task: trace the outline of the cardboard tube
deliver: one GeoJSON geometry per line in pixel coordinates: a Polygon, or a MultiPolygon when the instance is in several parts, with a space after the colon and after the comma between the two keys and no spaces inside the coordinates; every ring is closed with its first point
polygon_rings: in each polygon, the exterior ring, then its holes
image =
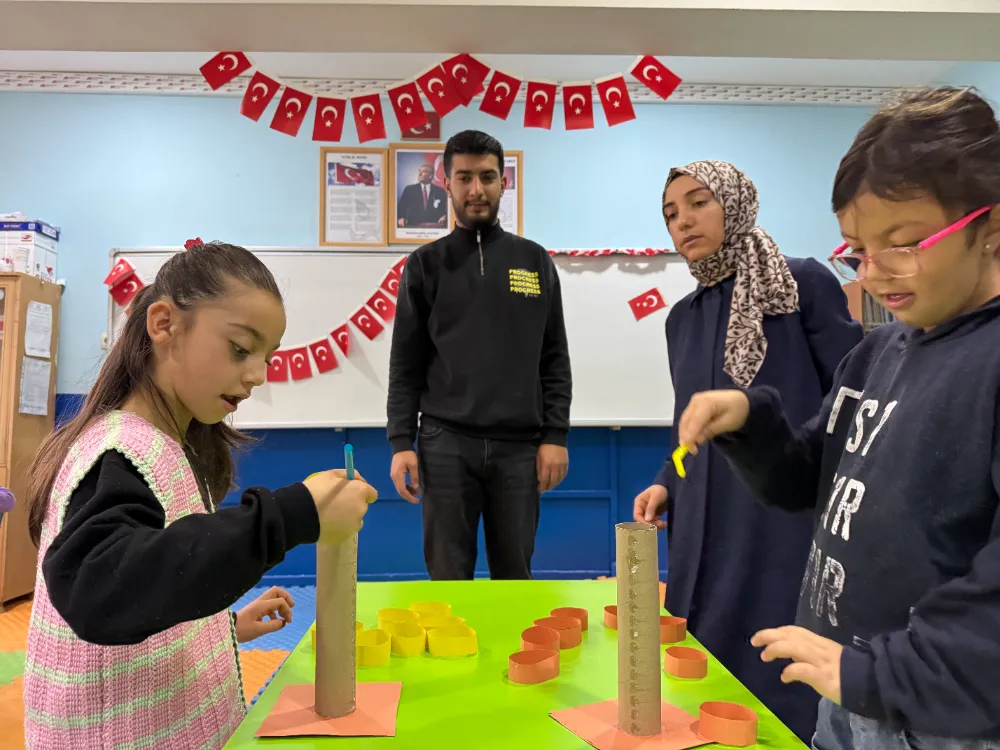
{"type": "Polygon", "coordinates": [[[661,689],[659,644],[658,556],[656,528],[653,524],[630,522],[616,524],[616,553],[618,640],[618,725],[620,730],[634,736],[652,736],[661,732],[661,689]]]}
{"type": "Polygon", "coordinates": [[[317,543],[316,636],[315,713],[324,718],[338,718],[351,714],[356,709],[356,603],[358,538],[356,534],[340,545],[317,543]]]}

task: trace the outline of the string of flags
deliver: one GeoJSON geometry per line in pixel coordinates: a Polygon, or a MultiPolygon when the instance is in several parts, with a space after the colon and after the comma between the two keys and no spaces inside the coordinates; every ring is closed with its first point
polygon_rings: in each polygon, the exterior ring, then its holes
{"type": "MultiPolygon", "coordinates": [[[[379,90],[362,92],[345,98],[324,96],[285,85],[276,77],[260,71],[242,51],[220,51],[201,66],[200,72],[211,89],[216,90],[254,68],[241,100],[240,113],[258,122],[276,95],[281,93],[270,127],[279,132],[296,138],[315,100],[312,137],[313,141],[340,142],[349,105],[360,143],[387,138],[381,95],[386,94],[402,132],[425,127],[429,123],[422,95],[441,119],[462,105],[467,107],[481,94],[480,111],[507,121],[519,91],[524,87],[526,95],[523,124],[527,128],[552,129],[559,85],[552,82],[531,80],[489,67],[469,53],[457,54],[411,78],[379,90]]],[[[595,128],[595,92],[609,127],[635,120],[636,113],[628,91],[625,74],[619,73],[599,79],[561,84],[565,130],[582,130],[595,128]]],[[[682,80],[653,55],[640,55],[626,72],[662,99],[669,99],[682,80]]]]}

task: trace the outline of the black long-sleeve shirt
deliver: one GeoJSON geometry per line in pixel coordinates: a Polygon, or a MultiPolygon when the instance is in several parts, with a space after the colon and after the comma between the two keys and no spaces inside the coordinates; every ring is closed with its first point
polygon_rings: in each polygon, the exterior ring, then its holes
{"type": "Polygon", "coordinates": [[[538,437],[545,443],[565,445],[569,424],[572,382],[559,279],[555,265],[543,246],[503,230],[498,224],[480,233],[459,227],[447,236],[416,250],[407,261],[402,275],[392,338],[387,406],[388,436],[394,452],[413,449],[420,413],[468,434],[499,438],[538,437]]]}
{"type": "Polygon", "coordinates": [[[190,514],[165,527],[164,509],[133,464],[118,451],[108,451],[87,474],[69,499],[63,526],[45,554],[42,569],[51,603],[80,639],[103,646],[135,644],[167,628],[226,610],[253,586],[295,546],[318,541],[319,521],[314,500],[301,482],[272,492],[262,488],[247,489],[239,507],[223,508],[212,514],[190,514]]]}

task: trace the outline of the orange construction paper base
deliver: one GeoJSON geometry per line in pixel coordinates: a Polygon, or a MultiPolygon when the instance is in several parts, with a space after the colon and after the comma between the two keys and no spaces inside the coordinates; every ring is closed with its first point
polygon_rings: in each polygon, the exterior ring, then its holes
{"type": "Polygon", "coordinates": [[[617,700],[613,700],[551,712],[551,716],[576,735],[598,750],[684,750],[709,744],[710,741],[698,735],[696,731],[696,717],[666,702],[661,702],[661,732],[654,736],[636,737],[619,730],[617,700]]]}
{"type": "Polygon", "coordinates": [[[400,699],[402,682],[358,682],[356,686],[356,710],[347,716],[333,719],[324,719],[315,713],[315,684],[299,684],[285,687],[267,717],[256,732],[257,737],[341,736],[346,737],[377,736],[395,736],[398,706],[400,699]]]}

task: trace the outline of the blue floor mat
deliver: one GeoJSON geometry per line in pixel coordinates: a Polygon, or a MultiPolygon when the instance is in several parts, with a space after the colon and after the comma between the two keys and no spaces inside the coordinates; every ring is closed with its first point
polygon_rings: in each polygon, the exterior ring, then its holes
{"type": "MultiPolygon", "coordinates": [[[[292,623],[278,631],[240,645],[240,650],[273,650],[292,651],[306,634],[315,619],[316,611],[316,594],[314,586],[297,586],[284,588],[291,596],[294,602],[292,623]]],[[[252,589],[233,605],[233,611],[237,612],[244,606],[260,596],[268,590],[270,586],[260,586],[252,589]]]]}

